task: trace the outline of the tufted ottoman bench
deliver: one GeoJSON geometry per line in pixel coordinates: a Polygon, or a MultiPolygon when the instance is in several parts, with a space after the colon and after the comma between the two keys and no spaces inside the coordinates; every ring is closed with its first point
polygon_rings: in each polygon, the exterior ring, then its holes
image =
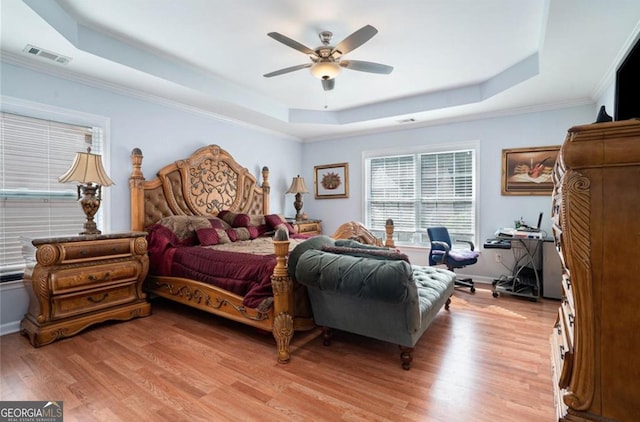
{"type": "Polygon", "coordinates": [[[448,310],[455,283],[455,274],[446,269],[411,265],[403,260],[385,260],[345,255],[339,255],[312,249],[301,254],[296,265],[295,277],[298,282],[307,286],[316,324],[323,327],[324,345],[330,345],[331,328],[337,329],[398,344],[403,368],[410,369],[413,348],[442,307],[448,310]]]}

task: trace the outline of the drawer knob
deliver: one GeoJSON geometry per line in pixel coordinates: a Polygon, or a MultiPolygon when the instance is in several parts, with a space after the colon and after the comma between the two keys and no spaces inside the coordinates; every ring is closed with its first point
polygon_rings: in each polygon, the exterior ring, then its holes
{"type": "Polygon", "coordinates": [[[107,298],[108,297],[108,293],[104,293],[101,297],[97,298],[92,297],[92,296],[87,297],[87,300],[93,303],[97,303],[101,302],[107,298]]]}
{"type": "Polygon", "coordinates": [[[97,278],[96,276],[92,274],[88,276],[88,279],[93,282],[100,282],[109,280],[110,276],[110,274],[111,273],[107,272],[101,278],[97,278]]]}

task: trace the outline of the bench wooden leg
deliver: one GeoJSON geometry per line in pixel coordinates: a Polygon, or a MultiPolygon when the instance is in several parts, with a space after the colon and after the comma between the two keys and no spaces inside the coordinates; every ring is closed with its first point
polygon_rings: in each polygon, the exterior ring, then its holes
{"type": "Polygon", "coordinates": [[[415,348],[403,346],[399,346],[400,350],[400,355],[403,369],[408,370],[410,369],[410,365],[413,359],[411,355],[411,354],[414,349],[415,348]]]}
{"type": "Polygon", "coordinates": [[[444,308],[448,311],[450,307],[451,301],[451,297],[449,297],[446,302],[444,308]]]}
{"type": "Polygon", "coordinates": [[[333,333],[330,327],[327,327],[323,326],[321,328],[323,336],[323,345],[328,347],[331,343],[331,341],[333,333]]]}

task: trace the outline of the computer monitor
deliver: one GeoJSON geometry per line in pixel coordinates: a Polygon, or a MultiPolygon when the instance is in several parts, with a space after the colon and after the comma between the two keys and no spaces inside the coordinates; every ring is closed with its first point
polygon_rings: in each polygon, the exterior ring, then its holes
{"type": "Polygon", "coordinates": [[[539,215],[537,225],[536,227],[526,226],[523,227],[519,229],[519,230],[527,232],[540,232],[540,229],[542,221],[543,216],[543,212],[540,212],[539,215]]]}
{"type": "Polygon", "coordinates": [[[543,212],[540,212],[539,215],[537,224],[536,228],[539,230],[540,230],[543,217],[543,212]]]}

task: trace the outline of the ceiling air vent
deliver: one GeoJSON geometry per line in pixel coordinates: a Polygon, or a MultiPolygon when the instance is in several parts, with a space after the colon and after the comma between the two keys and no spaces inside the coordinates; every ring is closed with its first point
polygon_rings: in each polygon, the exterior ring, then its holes
{"type": "Polygon", "coordinates": [[[71,58],[36,47],[28,44],[23,50],[24,52],[46,59],[62,64],[67,64],[71,59],[71,58]]]}

